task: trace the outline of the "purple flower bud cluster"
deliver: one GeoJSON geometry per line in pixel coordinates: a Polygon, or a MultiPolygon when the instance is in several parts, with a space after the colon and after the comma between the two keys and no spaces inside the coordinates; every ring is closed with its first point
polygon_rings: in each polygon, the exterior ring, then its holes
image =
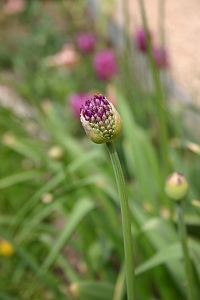
{"type": "MultiPolygon", "coordinates": [[[[139,50],[144,53],[147,52],[147,41],[146,34],[144,28],[140,27],[142,28],[138,28],[138,30],[136,32],[136,38],[135,36],[136,41],[136,45],[138,49],[139,50]]],[[[152,42],[152,34],[153,33],[149,32],[150,41],[152,42]]]]}
{"type": "Polygon", "coordinates": [[[102,51],[95,54],[93,61],[95,71],[98,77],[102,80],[106,81],[111,79],[117,72],[117,63],[116,58],[114,53],[111,49],[107,49],[107,50],[102,51]]]}
{"type": "MultiPolygon", "coordinates": [[[[148,31],[150,41],[152,48],[154,62],[157,68],[160,69],[166,69],[170,66],[169,59],[169,55],[167,49],[159,46],[157,46],[154,44],[153,35],[151,31],[148,31]]],[[[135,43],[138,50],[145,54],[145,52],[146,54],[148,49],[147,44],[147,38],[146,34],[145,29],[141,27],[142,28],[138,28],[135,35],[135,43]]]]}
{"type": "Polygon", "coordinates": [[[78,34],[76,39],[78,47],[83,53],[89,53],[94,50],[96,42],[96,36],[92,33],[82,33],[78,34]]]}
{"type": "MultiPolygon", "coordinates": [[[[117,59],[112,49],[105,49],[105,50],[98,52],[95,53],[93,57],[93,67],[96,74],[99,79],[105,81],[111,80],[118,70],[117,69],[117,59]]],[[[79,49],[82,53],[87,54],[92,53],[96,46],[97,41],[97,37],[94,33],[90,32],[88,33],[79,33],[76,37],[76,43],[79,49]]]]}
{"type": "Polygon", "coordinates": [[[105,138],[108,139],[112,139],[113,137],[114,132],[115,128],[115,120],[113,112],[110,104],[107,100],[103,95],[94,95],[93,98],[86,100],[85,105],[81,107],[81,113],[85,119],[85,120],[89,122],[90,126],[98,132],[105,138]]]}

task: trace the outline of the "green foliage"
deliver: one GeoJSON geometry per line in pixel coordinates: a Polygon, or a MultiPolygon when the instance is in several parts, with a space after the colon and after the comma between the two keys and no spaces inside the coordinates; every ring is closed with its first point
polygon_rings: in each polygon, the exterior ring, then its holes
{"type": "MultiPolygon", "coordinates": [[[[96,29],[94,22],[89,19],[86,8],[86,1],[72,1],[33,1],[28,1],[27,10],[20,14],[0,19],[4,42],[0,50],[0,82],[16,92],[23,101],[16,105],[14,98],[8,107],[0,106],[0,163],[0,267],[0,299],[11,300],[79,299],[126,300],[123,242],[118,195],[114,176],[105,146],[92,144],[85,135],[78,120],[74,118],[68,99],[69,94],[94,90],[106,93],[108,84],[96,78],[92,65],[93,53],[84,55],[77,49],[81,61],[72,68],[62,67],[48,68],[45,63],[46,58],[58,52],[66,40],[75,43],[75,38],[78,31],[96,29]],[[49,149],[56,145],[65,153],[61,160],[54,160],[49,154],[49,149]],[[7,240],[14,249],[14,255],[1,255],[2,240],[7,240]],[[25,116],[20,115],[15,108],[23,103],[27,107],[25,116]]],[[[157,95],[155,91],[146,90],[136,76],[130,77],[122,53],[117,53],[120,60],[118,76],[111,81],[116,94],[116,105],[123,121],[123,132],[116,144],[125,177],[130,206],[137,281],[137,293],[138,299],[166,300],[187,299],[185,270],[182,261],[183,257],[177,230],[177,222],[172,203],[164,194],[165,167],[160,136],[160,127],[157,115],[157,95]]],[[[195,277],[196,295],[200,294],[200,242],[199,201],[191,205],[191,200],[198,200],[200,192],[199,147],[198,142],[189,131],[182,120],[183,107],[173,110],[164,93],[168,153],[170,170],[182,172],[187,178],[190,188],[188,196],[184,205],[185,219],[189,235],[188,244],[195,277]],[[196,148],[192,148],[188,141],[195,143],[196,148]]],[[[96,51],[105,48],[111,44],[104,32],[98,32],[98,43],[96,51]]],[[[0,101],[4,97],[0,93],[0,101]]]]}

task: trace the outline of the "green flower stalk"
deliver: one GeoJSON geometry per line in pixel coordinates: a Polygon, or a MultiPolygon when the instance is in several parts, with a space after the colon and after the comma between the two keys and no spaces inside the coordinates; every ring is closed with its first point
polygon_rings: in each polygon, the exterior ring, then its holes
{"type": "Polygon", "coordinates": [[[191,300],[195,300],[195,296],[193,279],[192,270],[189,254],[189,251],[187,243],[187,234],[186,227],[184,223],[183,213],[182,206],[182,201],[186,196],[188,192],[189,187],[188,183],[186,179],[182,174],[178,172],[173,172],[175,173],[170,174],[166,180],[165,185],[165,190],[167,195],[175,202],[175,205],[177,216],[179,233],[182,246],[183,254],[184,256],[185,270],[187,278],[188,294],[188,299],[191,300]]]}
{"type": "Polygon", "coordinates": [[[120,163],[115,146],[114,140],[119,137],[122,131],[122,122],[121,118],[119,114],[112,104],[102,95],[94,95],[93,98],[87,100],[80,110],[80,119],[83,127],[86,133],[90,139],[94,142],[98,144],[106,143],[107,147],[114,171],[117,183],[121,207],[122,223],[124,243],[125,263],[126,272],[127,294],[127,300],[136,300],[135,276],[134,272],[133,249],[131,230],[130,214],[129,210],[127,194],[126,193],[124,177],[120,163]]]}

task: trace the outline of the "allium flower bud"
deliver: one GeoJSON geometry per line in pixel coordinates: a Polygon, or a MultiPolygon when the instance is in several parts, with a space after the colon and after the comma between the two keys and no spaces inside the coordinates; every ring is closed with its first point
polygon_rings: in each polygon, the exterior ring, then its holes
{"type": "Polygon", "coordinates": [[[100,78],[102,80],[110,80],[117,72],[117,63],[115,55],[113,51],[108,49],[101,52],[99,52],[95,54],[93,62],[95,71],[99,79],[100,78]]]}
{"type": "Polygon", "coordinates": [[[187,195],[189,187],[186,179],[182,174],[178,172],[173,172],[175,173],[170,174],[166,180],[165,185],[165,191],[168,196],[172,199],[178,201],[182,199],[187,195]]]}
{"type": "Polygon", "coordinates": [[[93,98],[87,100],[80,110],[80,119],[83,127],[86,133],[90,139],[94,142],[98,144],[109,142],[119,137],[122,131],[122,120],[116,109],[114,107],[103,95],[94,95],[93,98]]]}
{"type": "MultiPolygon", "coordinates": [[[[144,52],[144,53],[147,52],[147,40],[145,30],[144,28],[138,28],[136,32],[135,39],[136,45],[139,51],[144,52]]],[[[151,32],[149,32],[150,41],[152,42],[153,37],[151,32]]]]}
{"type": "Polygon", "coordinates": [[[83,53],[88,53],[94,50],[94,49],[96,42],[96,36],[92,33],[81,33],[79,34],[78,34],[76,39],[78,47],[83,53]]]}

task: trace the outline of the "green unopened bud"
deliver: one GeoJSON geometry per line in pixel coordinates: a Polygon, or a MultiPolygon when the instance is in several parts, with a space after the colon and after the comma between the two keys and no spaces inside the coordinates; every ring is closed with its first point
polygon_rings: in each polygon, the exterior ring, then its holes
{"type": "Polygon", "coordinates": [[[172,199],[177,201],[181,200],[187,195],[189,187],[186,179],[182,174],[178,172],[174,172],[167,177],[165,184],[165,190],[167,195],[172,199]]]}
{"type": "Polygon", "coordinates": [[[49,157],[54,160],[57,161],[58,161],[62,160],[64,156],[64,152],[62,148],[58,146],[54,146],[50,148],[48,152],[49,157]]]}
{"type": "Polygon", "coordinates": [[[70,283],[69,289],[72,294],[75,298],[78,298],[79,294],[78,291],[78,287],[76,283],[72,283],[71,285],[70,283]]]}
{"type": "Polygon", "coordinates": [[[122,131],[122,120],[116,109],[114,107],[103,95],[94,95],[93,98],[86,100],[85,105],[82,106],[80,110],[80,119],[83,127],[86,133],[91,140],[96,143],[100,144],[112,141],[119,137],[122,131]]]}
{"type": "Polygon", "coordinates": [[[16,144],[17,139],[15,135],[14,134],[10,132],[6,132],[3,136],[2,139],[2,143],[7,146],[12,146],[15,142],[16,144]]]}

